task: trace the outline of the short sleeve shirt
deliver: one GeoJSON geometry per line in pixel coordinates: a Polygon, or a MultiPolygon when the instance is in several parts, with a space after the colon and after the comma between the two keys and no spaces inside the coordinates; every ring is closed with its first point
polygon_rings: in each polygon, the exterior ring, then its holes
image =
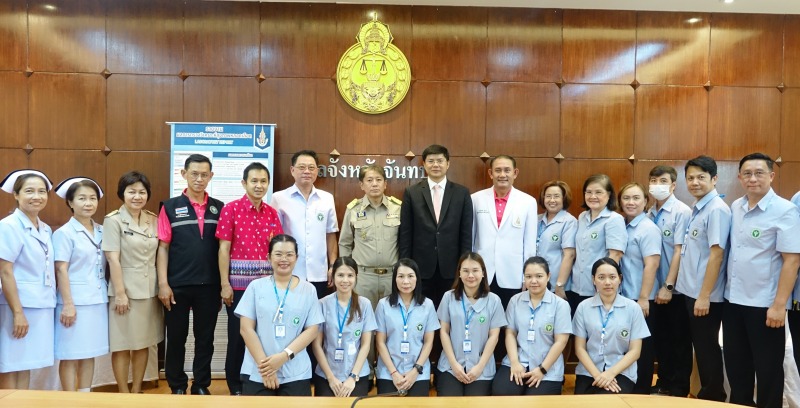
{"type": "MultiPolygon", "coordinates": [[[[632,300],[638,300],[642,289],[644,269],[644,259],[649,256],[661,255],[661,232],[658,228],[643,212],[631,221],[627,226],[628,243],[625,252],[621,258],[622,282],[622,295],[632,300]]],[[[654,300],[659,286],[654,283],[647,300],[654,300]]]]}
{"type": "MultiPolygon", "coordinates": [[[[426,298],[421,306],[412,300],[411,306],[407,311],[400,298],[397,306],[390,306],[389,297],[385,297],[379,301],[376,310],[377,331],[386,334],[386,345],[393,363],[398,371],[402,373],[410,371],[416,362],[423,345],[425,333],[434,332],[441,327],[432,301],[426,298]],[[401,344],[404,340],[404,315],[406,319],[407,333],[406,340],[409,344],[409,353],[401,353],[401,344]]],[[[376,374],[378,379],[391,380],[391,375],[381,358],[378,358],[376,374]]],[[[417,381],[430,379],[430,362],[426,359],[423,365],[423,372],[417,381]]]]}
{"type": "MultiPolygon", "coordinates": [[[[545,213],[539,215],[539,222],[536,254],[544,258],[548,263],[550,271],[550,279],[551,289],[555,290],[563,258],[563,250],[569,248],[575,248],[575,241],[577,230],[577,219],[565,210],[561,210],[552,220],[548,222],[545,213]]],[[[565,285],[565,290],[571,290],[571,284],[565,285]]]]}
{"type": "Polygon", "coordinates": [[[604,208],[598,217],[591,221],[591,211],[582,212],[578,218],[578,227],[576,235],[576,258],[571,275],[572,291],[582,296],[591,296],[596,292],[592,282],[591,270],[592,266],[598,259],[608,256],[610,250],[618,250],[624,252],[627,244],[627,234],[624,219],[620,214],[604,208]]]}
{"type": "MultiPolygon", "coordinates": [[[[30,308],[54,308],[56,304],[56,288],[54,264],[54,250],[52,240],[52,229],[46,224],[40,220],[38,230],[21,210],[16,209],[13,213],[4,218],[0,222],[0,259],[13,263],[12,267],[20,301],[23,307],[30,308]]],[[[4,294],[0,290],[0,304],[8,304],[4,294]]]]}
{"type": "MultiPolygon", "coordinates": [[[[354,300],[359,302],[361,314],[354,316],[350,322],[350,315],[353,311],[342,308],[338,301],[337,294],[333,293],[319,300],[324,320],[319,329],[323,334],[323,349],[331,370],[337,379],[344,380],[353,372],[355,361],[362,344],[362,335],[367,332],[374,332],[377,328],[375,317],[370,300],[361,296],[354,300]],[[338,348],[344,357],[340,360],[335,359],[338,348]],[[341,328],[341,344],[339,340],[340,326],[341,328]]],[[[360,378],[369,375],[370,369],[368,364],[363,364],[358,374],[360,378]]],[[[324,371],[317,365],[315,372],[319,377],[326,378],[324,371]]]]}
{"type": "MultiPolygon", "coordinates": [[[[93,228],[91,233],[75,218],[71,218],[68,222],[53,234],[53,240],[55,252],[55,262],[68,262],[68,271],[71,294],[75,305],[83,305],[102,304],[108,302],[107,285],[105,278],[105,269],[106,259],[102,247],[102,237],[103,231],[102,226],[92,221],[93,228]]],[[[62,292],[58,292],[58,303],[63,304],[62,292]]]]}
{"type": "Polygon", "coordinates": [[[662,248],[657,277],[657,286],[661,286],[666,282],[674,253],[674,245],[684,245],[685,230],[692,213],[692,211],[686,204],[679,200],[672,194],[658,211],[654,205],[648,212],[648,216],[656,225],[660,229],[662,238],[662,248]]]}

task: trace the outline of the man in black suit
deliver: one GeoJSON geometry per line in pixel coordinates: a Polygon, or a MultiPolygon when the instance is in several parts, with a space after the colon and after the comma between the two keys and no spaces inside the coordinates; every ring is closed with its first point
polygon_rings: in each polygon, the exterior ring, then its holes
{"type": "Polygon", "coordinates": [[[410,258],[416,261],[420,270],[417,285],[422,285],[423,294],[432,300],[437,307],[444,293],[451,288],[456,272],[458,260],[463,253],[471,250],[473,221],[472,212],[472,202],[467,188],[447,180],[446,174],[449,167],[449,151],[442,145],[431,145],[422,152],[424,168],[429,178],[407,188],[404,193],[401,209],[401,222],[398,234],[398,246],[400,258],[410,258]]]}

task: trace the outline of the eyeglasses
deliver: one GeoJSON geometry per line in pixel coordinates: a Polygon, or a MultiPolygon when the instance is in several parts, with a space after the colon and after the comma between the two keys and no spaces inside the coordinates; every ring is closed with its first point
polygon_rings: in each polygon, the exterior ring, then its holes
{"type": "Polygon", "coordinates": [[[270,255],[276,259],[284,259],[288,260],[293,259],[297,256],[295,252],[289,252],[283,253],[277,252],[270,255]]]}
{"type": "Polygon", "coordinates": [[[434,165],[434,164],[438,165],[442,165],[444,164],[446,160],[444,159],[429,159],[424,162],[429,165],[434,165]]]}
{"type": "Polygon", "coordinates": [[[295,168],[301,172],[305,172],[307,170],[312,172],[317,171],[318,166],[312,165],[307,166],[305,165],[304,165],[295,166],[295,168]]]}
{"type": "Polygon", "coordinates": [[[480,270],[461,270],[460,273],[461,275],[468,276],[470,275],[475,276],[480,276],[484,273],[480,270]]]}
{"type": "Polygon", "coordinates": [[[197,179],[203,180],[207,179],[211,177],[211,173],[200,173],[190,172],[192,173],[188,173],[188,178],[196,180],[197,179]]]}
{"type": "Polygon", "coordinates": [[[585,191],[585,196],[592,196],[601,197],[605,195],[607,195],[607,191],[603,190],[597,190],[595,191],[585,191]]]}
{"type": "Polygon", "coordinates": [[[760,171],[761,170],[753,172],[749,171],[745,171],[739,174],[745,179],[749,179],[754,176],[758,179],[762,179],[767,176],[768,172],[760,171]]]}

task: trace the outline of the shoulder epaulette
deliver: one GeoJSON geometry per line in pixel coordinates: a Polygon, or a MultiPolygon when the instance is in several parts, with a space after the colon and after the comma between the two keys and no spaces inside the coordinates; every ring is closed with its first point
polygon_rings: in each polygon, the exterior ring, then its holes
{"type": "Polygon", "coordinates": [[[389,201],[390,201],[398,205],[402,205],[402,200],[398,199],[393,196],[390,196],[388,197],[389,201]]]}
{"type": "Polygon", "coordinates": [[[349,203],[348,202],[347,208],[348,210],[351,209],[357,205],[360,201],[360,199],[356,198],[349,203]]]}
{"type": "Polygon", "coordinates": [[[119,214],[119,210],[117,210],[119,209],[115,210],[109,213],[104,217],[108,218],[106,217],[111,217],[116,215],[119,214]]]}
{"type": "Polygon", "coordinates": [[[157,214],[156,214],[149,210],[146,209],[142,211],[146,212],[145,213],[150,215],[154,217],[158,217],[157,214]]]}

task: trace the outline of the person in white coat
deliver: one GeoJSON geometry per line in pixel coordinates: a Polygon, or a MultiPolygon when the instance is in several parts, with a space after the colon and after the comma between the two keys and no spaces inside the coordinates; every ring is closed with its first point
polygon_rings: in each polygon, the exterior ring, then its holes
{"type": "Polygon", "coordinates": [[[491,291],[499,296],[504,309],[512,297],[521,291],[523,284],[522,267],[526,259],[536,255],[537,223],[537,203],[535,198],[513,187],[513,183],[519,173],[515,159],[507,155],[498,155],[490,161],[489,175],[493,183],[492,187],[472,194],[473,208],[473,251],[481,255],[485,262],[487,277],[490,284],[491,291]]]}

